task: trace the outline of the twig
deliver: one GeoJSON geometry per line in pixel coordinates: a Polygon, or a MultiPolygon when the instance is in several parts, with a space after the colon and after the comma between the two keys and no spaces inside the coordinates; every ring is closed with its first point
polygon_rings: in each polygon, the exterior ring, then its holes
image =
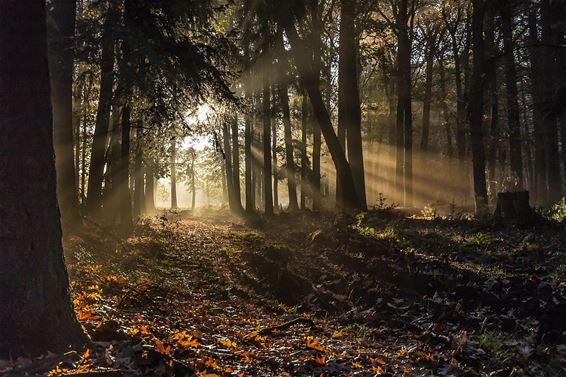
{"type": "Polygon", "coordinates": [[[296,318],[280,325],[268,327],[262,329],[258,331],[259,336],[260,335],[264,335],[272,333],[275,331],[282,331],[287,329],[297,324],[301,323],[310,325],[311,327],[314,326],[314,321],[310,319],[299,317],[301,318],[296,318]]]}

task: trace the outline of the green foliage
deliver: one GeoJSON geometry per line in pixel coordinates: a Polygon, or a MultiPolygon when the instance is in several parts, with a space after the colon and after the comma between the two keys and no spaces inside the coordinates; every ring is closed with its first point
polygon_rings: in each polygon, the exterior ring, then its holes
{"type": "Polygon", "coordinates": [[[548,219],[552,221],[561,222],[563,222],[566,217],[566,198],[562,198],[560,201],[549,208],[545,210],[543,210],[543,215],[548,219]]]}
{"type": "Polygon", "coordinates": [[[491,241],[491,237],[487,234],[482,232],[478,232],[478,233],[473,234],[466,237],[465,240],[466,245],[475,246],[484,246],[489,245],[491,241]]]}

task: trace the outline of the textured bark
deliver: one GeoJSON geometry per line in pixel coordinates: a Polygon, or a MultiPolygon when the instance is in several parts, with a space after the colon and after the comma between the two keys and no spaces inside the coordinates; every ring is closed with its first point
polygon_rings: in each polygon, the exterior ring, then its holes
{"type": "MultiPolygon", "coordinates": [[[[252,144],[253,111],[253,110],[252,113],[245,113],[244,138],[244,153],[245,175],[245,209],[248,214],[255,212],[255,195],[253,181],[253,167],[252,144]]],[[[244,90],[246,99],[250,102],[253,108],[253,98],[251,84],[252,77],[250,69],[249,56],[249,41],[245,40],[244,43],[244,53],[243,62],[245,71],[244,90]]]]}
{"type": "Polygon", "coordinates": [[[228,199],[229,207],[234,213],[237,209],[236,201],[234,193],[234,184],[233,182],[234,178],[232,162],[231,141],[230,132],[230,128],[229,124],[225,121],[222,126],[222,132],[224,160],[224,172],[226,192],[228,199]]]}
{"type": "Polygon", "coordinates": [[[115,50],[114,31],[119,19],[119,14],[116,0],[110,0],[108,3],[108,9],[103,28],[101,61],[100,66],[101,75],[100,78],[100,89],[93,142],[91,152],[91,156],[88,179],[87,211],[92,214],[97,215],[102,203],[102,185],[104,176],[105,154],[105,150],[108,137],[109,122],[114,80],[114,68],[115,50]]]}
{"type": "Polygon", "coordinates": [[[277,211],[279,207],[278,177],[279,173],[278,172],[277,149],[277,134],[276,125],[273,121],[272,126],[272,144],[271,148],[272,152],[273,186],[273,205],[275,210],[277,211]]]}
{"type": "Polygon", "coordinates": [[[56,179],[49,77],[46,46],[45,1],[0,1],[0,112],[0,251],[0,358],[5,359],[64,350],[67,345],[81,343],[86,339],[75,317],[71,302],[61,240],[61,229],[56,194],[56,179]]]}
{"type": "Polygon", "coordinates": [[[427,151],[429,147],[430,121],[431,115],[432,93],[433,77],[434,59],[436,54],[437,32],[435,29],[427,31],[426,42],[426,53],[425,82],[425,90],[423,102],[422,136],[421,139],[420,150],[427,151]]]}
{"type": "MultiPolygon", "coordinates": [[[[321,130],[317,122],[310,122],[312,129],[312,137],[313,141],[312,152],[312,173],[310,177],[310,184],[313,210],[317,211],[321,209],[322,195],[320,190],[321,186],[321,151],[322,139],[321,130]]],[[[321,39],[322,29],[322,7],[319,6],[319,0],[311,0],[311,7],[312,31],[311,35],[313,46],[313,70],[316,77],[316,81],[320,81],[321,69],[322,43],[321,39]]]]}
{"type": "Polygon", "coordinates": [[[473,52],[473,63],[471,85],[470,108],[469,114],[472,149],[473,173],[476,214],[483,215],[488,211],[487,193],[485,167],[485,153],[483,137],[483,98],[484,90],[483,86],[484,64],[484,52],[483,23],[485,4],[483,0],[473,0],[472,28],[473,52]]]}
{"type": "Polygon", "coordinates": [[[486,60],[486,75],[488,98],[490,107],[489,112],[489,141],[486,162],[487,160],[488,180],[490,187],[494,188],[496,184],[496,167],[497,153],[499,142],[499,109],[498,86],[498,74],[497,76],[499,50],[496,45],[495,26],[495,13],[497,2],[491,2],[487,4],[485,32],[486,60]]]}
{"type": "Polygon", "coordinates": [[[54,2],[51,8],[51,19],[53,23],[49,29],[50,42],[49,47],[49,54],[51,85],[51,94],[53,110],[53,136],[56,159],[58,201],[61,212],[61,219],[64,227],[72,227],[80,224],[80,218],[78,196],[77,177],[74,158],[73,123],[73,73],[74,43],[73,39],[75,31],[76,5],[75,1],[54,2]]]}
{"type": "Polygon", "coordinates": [[[351,169],[360,209],[366,209],[366,197],[363,154],[362,147],[361,116],[359,88],[358,84],[357,61],[357,38],[354,25],[356,10],[356,0],[341,0],[340,46],[339,53],[339,125],[347,129],[347,145],[348,159],[351,169]]]}
{"type": "Polygon", "coordinates": [[[132,208],[131,195],[129,181],[129,170],[131,122],[131,112],[130,105],[126,104],[123,109],[122,114],[120,160],[118,170],[118,181],[116,182],[119,194],[120,206],[120,231],[126,235],[130,233],[133,227],[132,220],[132,208]]]}
{"type": "Polygon", "coordinates": [[[521,134],[520,115],[518,98],[517,75],[514,53],[513,28],[513,7],[509,0],[502,1],[501,16],[502,22],[501,26],[503,37],[506,90],[507,106],[507,116],[509,132],[509,142],[511,170],[514,177],[517,181],[517,187],[520,191],[524,186],[522,153],[521,142],[521,134]]]}

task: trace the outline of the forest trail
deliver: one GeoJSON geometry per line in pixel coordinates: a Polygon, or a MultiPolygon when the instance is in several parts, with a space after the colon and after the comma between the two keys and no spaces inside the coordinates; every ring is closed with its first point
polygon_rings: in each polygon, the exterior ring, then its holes
{"type": "Polygon", "coordinates": [[[531,375],[560,376],[566,369],[563,315],[566,301],[564,271],[563,233],[551,228],[536,230],[502,230],[468,219],[409,218],[385,208],[356,216],[280,215],[273,222],[257,219],[248,223],[214,211],[193,216],[188,211],[144,218],[129,239],[119,242],[100,230],[95,237],[71,237],[65,244],[76,314],[94,341],[91,347],[76,354],[72,361],[53,358],[51,375],[64,375],[70,371],[119,370],[115,376],[159,375],[240,376],[376,376],[467,375],[472,376],[511,375],[528,370],[531,375]]]}

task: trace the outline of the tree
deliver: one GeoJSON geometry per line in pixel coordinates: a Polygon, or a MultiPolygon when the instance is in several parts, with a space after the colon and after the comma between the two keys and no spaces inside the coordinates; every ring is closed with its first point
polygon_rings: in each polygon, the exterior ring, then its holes
{"type": "Polygon", "coordinates": [[[73,124],[73,77],[74,43],[76,8],[76,1],[56,1],[52,3],[49,33],[50,38],[49,49],[49,55],[53,112],[54,142],[57,171],[57,189],[62,221],[64,225],[75,226],[80,222],[77,181],[74,159],[73,124]]]}
{"type": "Polygon", "coordinates": [[[102,187],[104,172],[106,145],[108,137],[108,129],[110,117],[114,79],[115,48],[114,31],[118,23],[119,16],[117,0],[109,0],[104,24],[102,38],[102,48],[100,64],[100,88],[96,118],[96,123],[92,145],[90,166],[89,167],[88,182],[87,211],[96,215],[102,204],[102,187]]]}
{"type": "Polygon", "coordinates": [[[488,208],[485,167],[485,154],[483,136],[483,102],[484,86],[483,82],[484,70],[484,40],[483,36],[484,16],[485,5],[484,0],[473,0],[472,29],[473,51],[473,62],[472,83],[469,115],[472,147],[473,173],[476,213],[479,215],[484,215],[488,208]]]}
{"type": "Polygon", "coordinates": [[[61,351],[69,345],[83,342],[85,337],[75,317],[70,298],[67,273],[64,264],[59,213],[57,202],[49,76],[47,58],[45,1],[1,1],[0,6],[0,102],[0,167],[0,217],[2,221],[0,244],[1,261],[0,270],[0,358],[14,357],[31,354],[35,355],[49,351],[61,351]]]}
{"type": "Polygon", "coordinates": [[[348,157],[353,177],[360,208],[365,210],[366,204],[366,199],[364,169],[364,163],[362,147],[361,115],[357,68],[357,40],[354,24],[356,12],[356,0],[341,0],[340,43],[339,84],[339,127],[346,129],[348,157]]]}

